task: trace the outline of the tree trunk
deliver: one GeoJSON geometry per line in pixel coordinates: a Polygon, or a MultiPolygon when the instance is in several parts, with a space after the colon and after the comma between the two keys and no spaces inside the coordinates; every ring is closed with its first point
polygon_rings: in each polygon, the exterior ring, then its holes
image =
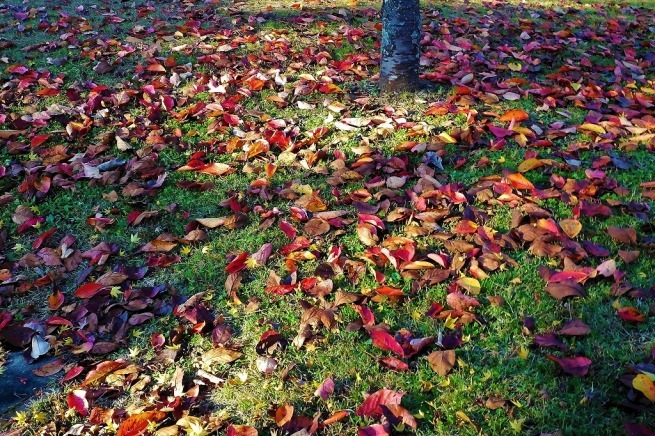
{"type": "Polygon", "coordinates": [[[417,89],[420,85],[419,76],[420,41],[421,20],[420,15],[419,0],[383,0],[382,11],[382,27],[381,58],[379,84],[382,92],[392,92],[417,89]]]}

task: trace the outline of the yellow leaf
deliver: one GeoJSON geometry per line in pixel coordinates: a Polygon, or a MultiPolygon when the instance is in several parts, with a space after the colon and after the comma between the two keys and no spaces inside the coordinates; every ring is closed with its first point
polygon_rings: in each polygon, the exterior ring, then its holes
{"type": "Polygon", "coordinates": [[[457,285],[463,288],[469,292],[474,295],[478,295],[480,293],[481,287],[480,283],[477,279],[469,277],[462,277],[457,280],[457,285]]]}
{"type": "Polygon", "coordinates": [[[438,136],[443,142],[451,144],[457,142],[455,138],[452,137],[452,136],[445,132],[443,132],[438,135],[438,136]]]}
{"type": "Polygon", "coordinates": [[[301,195],[305,195],[312,194],[313,190],[311,186],[309,185],[292,185],[291,188],[296,194],[301,195]]]}
{"type": "Polygon", "coordinates": [[[643,374],[638,374],[633,380],[632,384],[635,389],[643,393],[646,398],[655,404],[655,385],[651,379],[647,375],[643,374]]]}
{"type": "Polygon", "coordinates": [[[510,421],[510,425],[513,431],[517,433],[520,433],[522,430],[522,426],[525,420],[526,419],[516,419],[518,420],[514,420],[510,421]]]}
{"type": "Polygon", "coordinates": [[[474,427],[474,428],[477,432],[477,427],[472,421],[465,413],[461,411],[457,411],[455,415],[463,421],[469,424],[474,427]]]}
{"type": "Polygon", "coordinates": [[[528,355],[529,355],[529,351],[522,345],[517,353],[517,357],[524,360],[527,359],[528,355]]]}
{"type": "Polygon", "coordinates": [[[605,134],[606,130],[601,126],[596,124],[589,123],[585,123],[577,127],[581,130],[584,130],[593,132],[599,134],[605,134]]]}
{"type": "Polygon", "coordinates": [[[521,71],[522,67],[523,66],[519,63],[509,63],[508,66],[510,70],[518,72],[519,71],[521,71]]]}
{"type": "Polygon", "coordinates": [[[451,318],[449,314],[444,323],[444,326],[449,329],[454,330],[456,326],[456,323],[458,318],[451,318]]]}

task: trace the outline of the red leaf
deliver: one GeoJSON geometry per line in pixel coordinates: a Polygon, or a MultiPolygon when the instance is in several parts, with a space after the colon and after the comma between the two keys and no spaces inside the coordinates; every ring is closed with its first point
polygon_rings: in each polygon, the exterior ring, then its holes
{"type": "Polygon", "coordinates": [[[36,250],[37,249],[47,240],[55,233],[56,230],[57,229],[53,228],[48,230],[43,233],[34,241],[32,245],[32,249],[36,250]]]}
{"type": "Polygon", "coordinates": [[[83,416],[87,416],[89,411],[89,406],[88,402],[86,398],[86,390],[74,390],[68,394],[67,401],[69,408],[74,409],[83,416]]]}
{"type": "Polygon", "coordinates": [[[78,288],[74,293],[75,296],[79,298],[90,298],[97,294],[101,290],[105,287],[104,286],[96,283],[86,283],[78,288]]]}
{"type": "Polygon", "coordinates": [[[64,318],[58,316],[54,316],[49,318],[45,321],[46,324],[53,325],[62,325],[70,327],[73,327],[73,323],[70,321],[64,318]]]}
{"type": "Polygon", "coordinates": [[[404,296],[404,293],[401,289],[395,288],[388,286],[380,286],[374,291],[377,293],[388,297],[392,300],[397,300],[404,296]]]}
{"type": "Polygon", "coordinates": [[[378,418],[382,416],[382,412],[381,405],[390,405],[392,404],[399,405],[404,394],[384,388],[368,396],[356,411],[355,414],[359,416],[369,416],[374,418],[378,418]]]}
{"type": "Polygon", "coordinates": [[[646,321],[646,316],[641,312],[637,309],[633,307],[623,307],[618,309],[617,313],[621,319],[627,322],[636,323],[640,323],[646,321]]]}
{"type": "Polygon", "coordinates": [[[386,332],[382,330],[373,330],[369,332],[373,342],[373,346],[385,350],[390,351],[396,354],[401,357],[404,357],[404,351],[398,342],[394,338],[393,336],[386,332]]]}
{"type": "Polygon", "coordinates": [[[70,369],[67,372],[61,381],[66,382],[71,380],[75,378],[84,371],[84,367],[80,366],[75,366],[70,369]]]}
{"type": "Polygon", "coordinates": [[[380,424],[376,424],[363,428],[358,428],[358,436],[389,436],[390,434],[387,426],[380,424]]]}
{"type": "Polygon", "coordinates": [[[223,115],[223,119],[228,125],[235,126],[240,124],[240,120],[238,116],[233,114],[224,113],[223,115]]]}
{"type": "Polygon", "coordinates": [[[354,305],[355,310],[359,313],[361,318],[362,318],[363,325],[373,325],[375,324],[375,320],[374,315],[370,308],[368,306],[364,305],[354,305]]]}
{"type": "Polygon", "coordinates": [[[394,357],[386,357],[379,359],[379,363],[383,366],[389,369],[396,371],[409,371],[409,366],[403,361],[394,357]]]}
{"type": "Polygon", "coordinates": [[[287,222],[283,220],[282,219],[279,223],[279,227],[282,232],[284,232],[287,237],[292,240],[295,238],[297,231],[294,226],[287,222]]]}
{"type": "Polygon", "coordinates": [[[246,261],[248,258],[249,254],[248,252],[244,252],[240,254],[229,263],[226,268],[226,272],[229,274],[233,274],[238,272],[246,268],[246,261]]]}
{"type": "Polygon", "coordinates": [[[559,358],[555,356],[550,355],[545,356],[550,360],[556,363],[561,367],[563,371],[577,377],[581,377],[586,375],[592,362],[591,360],[585,357],[575,357],[559,358]]]}

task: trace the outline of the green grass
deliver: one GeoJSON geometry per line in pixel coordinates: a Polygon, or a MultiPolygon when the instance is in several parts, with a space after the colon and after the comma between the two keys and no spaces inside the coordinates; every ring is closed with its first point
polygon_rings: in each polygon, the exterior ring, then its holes
{"type": "MultiPolygon", "coordinates": [[[[248,211],[249,223],[241,229],[206,229],[207,239],[174,248],[181,261],[165,268],[155,268],[133,287],[167,284],[167,296],[206,293],[204,304],[235,333],[230,346],[244,354],[231,364],[203,363],[202,353],[213,347],[210,334],[181,333],[179,358],[172,366],[159,364],[149,338],[155,333],[173,337],[175,329],[191,323],[169,314],[130,329],[125,346],[107,356],[75,356],[62,346],[62,356],[89,367],[104,359],[125,358],[143,367],[138,376],[150,379],[141,391],[122,390],[120,376],[102,383],[112,391],[91,405],[126,410],[129,415],[153,406],[155,395],[170,396],[176,366],[183,370],[185,390],[191,387],[200,368],[226,380],[222,387],[201,386],[201,398],[189,408],[190,415],[204,420],[257,426],[262,433],[279,431],[271,415],[281,404],[293,404],[297,415],[326,417],[342,409],[352,412],[346,420],[324,429],[325,434],[351,434],[378,421],[353,414],[368,393],[385,387],[406,393],[401,403],[418,419],[418,434],[620,433],[623,421],[650,423],[651,415],[617,407],[628,399],[628,389],[618,382],[629,366],[650,360],[655,325],[650,302],[612,295],[612,279],[589,279],[586,298],[557,301],[546,292],[538,268],[563,269],[563,259],[530,255],[527,244],[501,250],[519,264],[514,268],[508,263],[481,280],[477,320],[454,330],[425,314],[433,303],[445,303],[451,281],[471,274],[466,267],[441,284],[417,287],[414,279],[390,266],[366,265],[362,276],[335,275],[333,294],[319,299],[297,292],[281,297],[265,292],[269,276],[311,278],[334,246],[341,246],[346,259],[360,263],[367,248],[356,234],[355,193],[376,205],[378,188],[366,186],[376,175],[391,173],[386,160],[407,155],[409,183],[397,190],[399,196],[417,185],[413,175],[424,154],[398,151],[397,145],[413,140],[441,153],[445,171],[434,176],[441,183],[463,183],[467,190],[481,185],[486,177],[516,173],[529,153],[558,162],[523,174],[539,188],[548,188],[554,175],[579,181],[588,180],[585,171],[606,154],[629,163],[630,169],[602,168],[627,194],[607,191],[592,200],[625,202],[613,207],[610,218],[579,217],[584,229],[574,241],[588,240],[607,248],[634,288],[653,289],[652,243],[630,248],[610,238],[606,227],[636,228],[639,236],[652,237],[651,212],[632,214],[628,202],[653,204],[642,196],[641,183],[653,180],[655,157],[646,143],[627,149],[625,133],[609,145],[600,144],[596,135],[558,129],[582,124],[591,111],[571,100],[559,98],[556,109],[542,108],[543,99],[536,93],[516,101],[484,102],[480,97],[443,116],[424,114],[434,103],[459,103],[455,91],[442,83],[427,92],[389,96],[380,93],[373,76],[377,67],[367,64],[368,78],[331,72],[332,62],[363,54],[374,58],[377,33],[369,30],[377,18],[349,9],[342,23],[338,9],[309,1],[300,12],[284,2],[267,11],[263,1],[234,6],[242,13],[208,5],[175,3],[140,16],[147,2],[123,3],[112,0],[99,5],[83,0],[84,14],[75,9],[78,3],[53,8],[39,0],[28,7],[41,7],[48,23],[58,20],[61,12],[73,16],[71,27],[88,24],[93,34],[77,33],[78,45],[67,45],[59,37],[67,28],[48,33],[37,29],[38,17],[26,19],[22,31],[10,14],[0,19],[0,28],[15,45],[0,52],[7,62],[62,76],[61,93],[54,97],[35,97],[38,86],[1,98],[0,112],[9,118],[0,129],[12,129],[11,120],[58,104],[74,107],[87,101],[90,81],[114,91],[135,90],[129,102],[118,107],[105,95],[106,117],[90,114],[94,124],[86,136],[70,139],[65,131],[69,118],[55,118],[15,140],[29,143],[32,134],[53,134],[43,148],[12,154],[0,148],[0,165],[42,165],[41,151],[61,143],[87,160],[133,159],[148,148],[148,133],[157,131],[165,140],[157,145],[157,162],[169,175],[153,196],[124,196],[122,183],[106,185],[81,179],[71,187],[53,186],[45,198],[32,198],[17,192],[26,175],[0,178],[0,194],[10,192],[16,198],[0,209],[0,226],[9,232],[1,254],[11,263],[32,252],[31,244],[40,232],[55,227],[57,232],[45,246],[54,247],[67,233],[76,236],[76,248],[83,252],[103,241],[120,247],[106,265],[93,271],[87,282],[110,270],[116,264],[143,266],[147,256],[135,250],[164,232],[183,238],[187,224],[194,219],[227,216],[233,212],[220,204],[234,195],[248,211]],[[246,162],[243,150],[222,152],[236,132],[230,127],[220,133],[208,131],[214,120],[202,115],[178,119],[165,112],[151,121],[142,87],[157,79],[136,69],[171,56],[187,77],[167,92],[177,99],[173,113],[211,102],[225,103],[225,95],[210,92],[207,83],[231,72],[228,96],[237,95],[242,80],[255,71],[273,78],[275,68],[287,79],[287,86],[270,83],[229,110],[244,122],[238,128],[257,135],[266,129],[268,119],[285,119],[289,130],[297,126],[298,137],[343,116],[376,119],[377,124],[349,132],[333,128],[316,143],[282,159],[279,147],[246,162]],[[414,338],[461,334],[462,346],[457,349],[457,363],[448,376],[437,376],[425,359],[427,352],[407,360],[409,372],[393,372],[376,360],[393,355],[374,346],[366,330],[349,331],[347,325],[361,318],[350,304],[334,309],[335,328],[314,327],[314,336],[301,348],[291,345],[306,307],[331,307],[336,290],[364,294],[377,322],[387,324],[393,333],[406,328],[414,338]],[[354,223],[314,238],[309,249],[320,258],[298,262],[295,274],[277,250],[291,241],[279,230],[277,221],[263,229],[258,211],[277,210],[303,234],[304,223],[290,220],[298,184],[318,191],[330,210],[347,210],[354,223]],[[503,149],[494,150],[485,123],[507,128],[492,115],[520,109],[531,117],[520,124],[553,141],[552,147],[534,147],[532,137],[524,147],[509,137],[503,149]],[[246,269],[235,300],[225,290],[227,257],[246,251],[252,254],[269,241],[276,249],[267,264],[246,269]],[[200,20],[205,31],[218,22],[229,38],[257,36],[224,55],[234,67],[197,63],[198,57],[214,51],[227,42],[223,35],[174,34],[188,19],[200,20]],[[360,159],[362,145],[370,146],[380,164],[362,179],[331,186],[335,152],[344,152],[347,166],[360,159]],[[265,376],[256,368],[256,347],[262,334],[274,327],[290,344],[274,355],[279,369],[265,376]],[[553,332],[573,317],[582,320],[592,328],[589,337],[561,337],[568,351],[536,347],[533,334],[553,332]],[[208,151],[209,160],[232,165],[237,171],[225,177],[175,171],[197,151],[208,151]],[[304,73],[333,78],[344,93],[293,95],[304,73]],[[545,357],[586,356],[594,362],[585,378],[569,377],[545,357]],[[371,300],[376,270],[387,275],[387,285],[402,289],[407,296],[400,302],[371,300]],[[22,204],[46,219],[40,227],[18,235],[11,215],[22,204]],[[111,136],[108,149],[95,156],[84,156],[88,147],[119,128],[134,149],[120,152],[111,136]],[[617,306],[632,306],[651,316],[638,326],[625,323],[616,315],[617,306]],[[401,118],[427,126],[419,136],[407,128],[375,129],[382,119],[401,118]],[[266,162],[279,164],[265,196],[252,192],[266,162]],[[160,210],[160,215],[129,227],[126,216],[134,210],[160,210]],[[315,390],[329,376],[338,388],[326,402],[314,396],[315,390]],[[91,56],[98,42],[112,40],[138,48],[122,58],[114,42],[91,56]],[[85,222],[98,213],[117,220],[100,232],[85,222]],[[444,144],[438,135],[445,133],[460,137],[478,127],[475,140],[444,144]],[[180,189],[177,182],[212,182],[215,187],[203,192],[180,189]],[[617,256],[618,250],[640,249],[639,259],[628,265],[617,256]],[[287,40],[291,51],[264,49],[267,40],[287,40]],[[365,29],[363,38],[350,42],[342,33],[348,28],[365,29]],[[118,65],[102,75],[92,69],[101,59],[118,65]],[[507,400],[497,411],[484,406],[489,396],[507,400]],[[103,14],[112,10],[125,21],[113,24],[103,23],[103,14]],[[63,90],[79,88],[82,101],[70,102],[63,90]],[[334,100],[348,107],[339,115],[326,107],[334,100]],[[336,42],[318,46],[317,36],[333,35],[336,42]],[[524,328],[525,317],[536,318],[533,333],[524,328]],[[298,110],[298,100],[316,105],[314,110],[298,110]],[[270,100],[283,91],[288,95],[283,105],[270,100]],[[56,67],[47,60],[66,56],[67,61],[56,67]],[[295,18],[315,13],[315,21],[299,22],[295,18]],[[262,54],[279,55],[274,62],[256,58],[262,54]],[[327,63],[316,60],[321,50],[330,54],[327,63]],[[358,97],[371,97],[367,105],[352,103],[358,97]],[[324,156],[311,165],[306,162],[316,152],[324,156]],[[590,149],[575,151],[571,144],[588,144],[590,149]],[[498,295],[505,300],[500,306],[489,304],[498,295]],[[116,190],[117,202],[103,197],[116,190]],[[181,44],[189,44],[185,51],[172,51],[181,44]],[[566,164],[565,159],[580,161],[579,166],[566,164]],[[25,54],[24,46],[40,46],[25,54]],[[163,210],[175,202],[174,213],[163,210]]],[[[459,5],[428,2],[425,12],[438,28],[447,21],[455,43],[523,46],[521,23],[534,20],[534,31],[552,32],[589,22],[603,29],[609,18],[625,24],[644,23],[648,14],[612,5],[600,9],[567,2],[572,9],[544,20],[549,4],[459,5]],[[507,34],[479,37],[476,28],[487,13],[495,20],[507,19],[507,34]]],[[[537,61],[523,73],[497,67],[495,81],[519,77],[546,87],[570,87],[571,77],[548,76],[567,64],[578,65],[583,55],[607,71],[582,70],[579,83],[598,82],[608,96],[602,105],[621,103],[612,93],[614,57],[605,56],[597,43],[580,42],[556,54],[538,50],[530,54],[537,61]]],[[[66,394],[80,385],[78,381],[62,385],[52,382],[52,390],[3,415],[2,427],[38,433],[44,413],[63,431],[86,420],[67,407],[66,394]],[[18,410],[26,414],[27,422],[12,420],[18,410]]],[[[469,205],[488,215],[487,232],[512,233],[512,214],[518,205],[533,202],[548,211],[556,222],[572,217],[580,197],[566,197],[540,200],[521,190],[520,202],[476,200],[469,205]]],[[[45,303],[53,288],[35,287],[1,298],[2,310],[13,311],[15,319],[44,319],[55,314],[45,303]]],[[[454,230],[466,206],[437,200],[430,207],[451,209],[440,230],[414,238],[420,254],[448,252],[441,235],[454,230]]],[[[72,270],[58,285],[69,305],[80,301],[72,294],[79,285],[72,270]]],[[[50,266],[16,269],[30,282],[53,270],[50,266]]],[[[405,236],[410,228],[405,223],[386,223],[386,236],[405,236]]],[[[382,217],[397,207],[413,207],[407,200],[390,202],[382,217]]],[[[595,267],[604,260],[590,257],[580,261],[580,267],[595,267]]],[[[652,27],[647,35],[633,35],[637,40],[653,39],[652,27]]],[[[441,67],[437,61],[424,67],[426,73],[441,67]]],[[[0,80],[10,84],[10,73],[1,70],[0,80]]],[[[501,67],[518,59],[495,58],[501,67]]],[[[646,79],[652,81],[653,67],[646,67],[646,79]]],[[[648,46],[635,47],[643,59],[648,46]]],[[[176,424],[170,416],[162,426],[176,424]]],[[[617,43],[616,56],[625,59],[617,43]]],[[[359,7],[379,5],[358,2],[359,7]]]]}

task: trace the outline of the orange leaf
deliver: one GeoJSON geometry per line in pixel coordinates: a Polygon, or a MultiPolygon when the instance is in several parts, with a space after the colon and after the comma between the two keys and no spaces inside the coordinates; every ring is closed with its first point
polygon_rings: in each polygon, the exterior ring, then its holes
{"type": "Polygon", "coordinates": [[[572,219],[563,219],[559,224],[562,229],[566,235],[570,238],[575,238],[579,234],[582,229],[582,224],[578,220],[572,219]]]}
{"type": "Polygon", "coordinates": [[[498,120],[508,122],[514,120],[517,122],[523,121],[528,119],[529,117],[528,113],[522,110],[511,110],[503,114],[498,120]]]}
{"type": "Polygon", "coordinates": [[[543,160],[535,158],[531,158],[524,161],[519,165],[518,170],[521,173],[523,173],[531,170],[545,165],[543,161],[543,160]]]}
{"type": "Polygon", "coordinates": [[[284,404],[277,409],[275,416],[275,420],[278,426],[282,427],[292,419],[294,411],[294,407],[288,404],[284,404]]]}
{"type": "Polygon", "coordinates": [[[130,436],[142,434],[148,427],[151,422],[158,422],[163,420],[167,415],[161,411],[147,411],[129,417],[122,422],[117,432],[117,436],[130,436]]]}
{"type": "Polygon", "coordinates": [[[534,190],[534,185],[520,173],[515,173],[507,176],[507,181],[512,188],[519,190],[534,190]]]}
{"type": "Polygon", "coordinates": [[[158,63],[154,63],[147,66],[147,71],[152,72],[158,72],[165,73],[166,71],[165,67],[158,63]]]}

